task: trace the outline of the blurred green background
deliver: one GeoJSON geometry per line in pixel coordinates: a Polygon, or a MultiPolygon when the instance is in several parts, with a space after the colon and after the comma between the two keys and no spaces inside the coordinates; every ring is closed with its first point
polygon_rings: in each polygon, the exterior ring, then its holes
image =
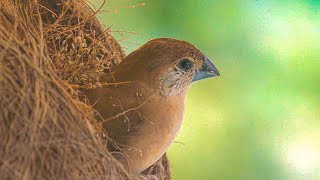
{"type": "MultiPolygon", "coordinates": [[[[99,15],[107,27],[112,26],[115,35],[128,54],[151,38],[164,37],[170,37],[189,41],[198,47],[214,61],[221,73],[220,77],[201,81],[194,84],[188,93],[184,123],[176,141],[169,150],[169,157],[171,162],[174,180],[204,179],[231,180],[293,180],[297,179],[310,180],[320,179],[320,35],[320,1],[312,0],[283,1],[275,0],[264,1],[234,0],[225,1],[211,0],[108,0],[103,8],[105,13],[99,15]]],[[[103,0],[94,0],[94,4],[97,9],[103,0]]]]}

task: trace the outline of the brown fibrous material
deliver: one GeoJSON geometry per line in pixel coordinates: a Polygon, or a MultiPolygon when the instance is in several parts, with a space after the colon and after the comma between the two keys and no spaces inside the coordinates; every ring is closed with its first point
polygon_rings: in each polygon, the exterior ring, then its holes
{"type": "Polygon", "coordinates": [[[78,88],[92,88],[111,85],[107,82],[101,82],[100,77],[106,72],[112,71],[124,57],[124,53],[115,39],[111,36],[108,28],[104,28],[96,18],[96,14],[84,0],[32,0],[28,1],[18,0],[0,0],[0,175],[2,179],[139,179],[170,179],[170,172],[166,155],[161,159],[139,176],[133,175],[126,171],[120,163],[112,157],[106,146],[107,139],[93,116],[93,108],[80,100],[78,88]]]}

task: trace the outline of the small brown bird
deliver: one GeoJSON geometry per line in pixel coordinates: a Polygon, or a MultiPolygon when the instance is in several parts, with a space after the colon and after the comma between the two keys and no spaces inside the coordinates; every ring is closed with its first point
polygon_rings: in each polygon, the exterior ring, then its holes
{"type": "Polygon", "coordinates": [[[139,174],[158,160],[167,150],[179,131],[183,118],[185,96],[192,82],[210,77],[219,76],[219,72],[213,63],[201,52],[194,46],[188,42],[167,38],[158,38],[150,41],[130,54],[124,59],[110,76],[106,77],[106,82],[119,82],[130,81],[129,86],[119,85],[112,87],[104,87],[83,91],[91,103],[103,119],[101,123],[108,136],[113,141],[110,144],[110,149],[115,152],[114,155],[127,169],[133,173],[139,174]]]}

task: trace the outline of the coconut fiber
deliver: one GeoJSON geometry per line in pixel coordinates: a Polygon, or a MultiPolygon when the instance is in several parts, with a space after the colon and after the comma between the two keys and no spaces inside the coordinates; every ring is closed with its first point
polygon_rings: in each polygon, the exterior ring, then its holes
{"type": "Polygon", "coordinates": [[[106,146],[108,138],[97,124],[93,114],[93,108],[80,99],[79,88],[93,88],[101,86],[112,86],[107,82],[101,82],[100,77],[105,73],[113,70],[125,55],[118,43],[110,34],[110,29],[105,29],[97,19],[96,14],[85,1],[77,0],[0,0],[0,175],[1,179],[170,179],[170,172],[166,155],[139,176],[131,174],[124,169],[117,160],[113,158],[106,146]]]}

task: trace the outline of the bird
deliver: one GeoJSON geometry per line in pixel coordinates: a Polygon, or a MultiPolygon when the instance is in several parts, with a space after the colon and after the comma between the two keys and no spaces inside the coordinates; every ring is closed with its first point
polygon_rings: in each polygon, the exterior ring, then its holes
{"type": "Polygon", "coordinates": [[[139,174],[149,167],[164,155],[169,147],[173,142],[180,129],[183,119],[185,98],[188,90],[193,82],[212,77],[220,76],[220,73],[212,61],[196,47],[186,41],[169,38],[156,38],[149,41],[125,57],[121,63],[116,67],[114,71],[101,79],[106,82],[115,82],[115,86],[100,87],[93,89],[85,89],[83,92],[97,113],[97,117],[100,118],[99,122],[109,138],[108,146],[115,158],[130,172],[134,174],[139,174]],[[129,82],[125,86],[121,82],[129,82]]]}

